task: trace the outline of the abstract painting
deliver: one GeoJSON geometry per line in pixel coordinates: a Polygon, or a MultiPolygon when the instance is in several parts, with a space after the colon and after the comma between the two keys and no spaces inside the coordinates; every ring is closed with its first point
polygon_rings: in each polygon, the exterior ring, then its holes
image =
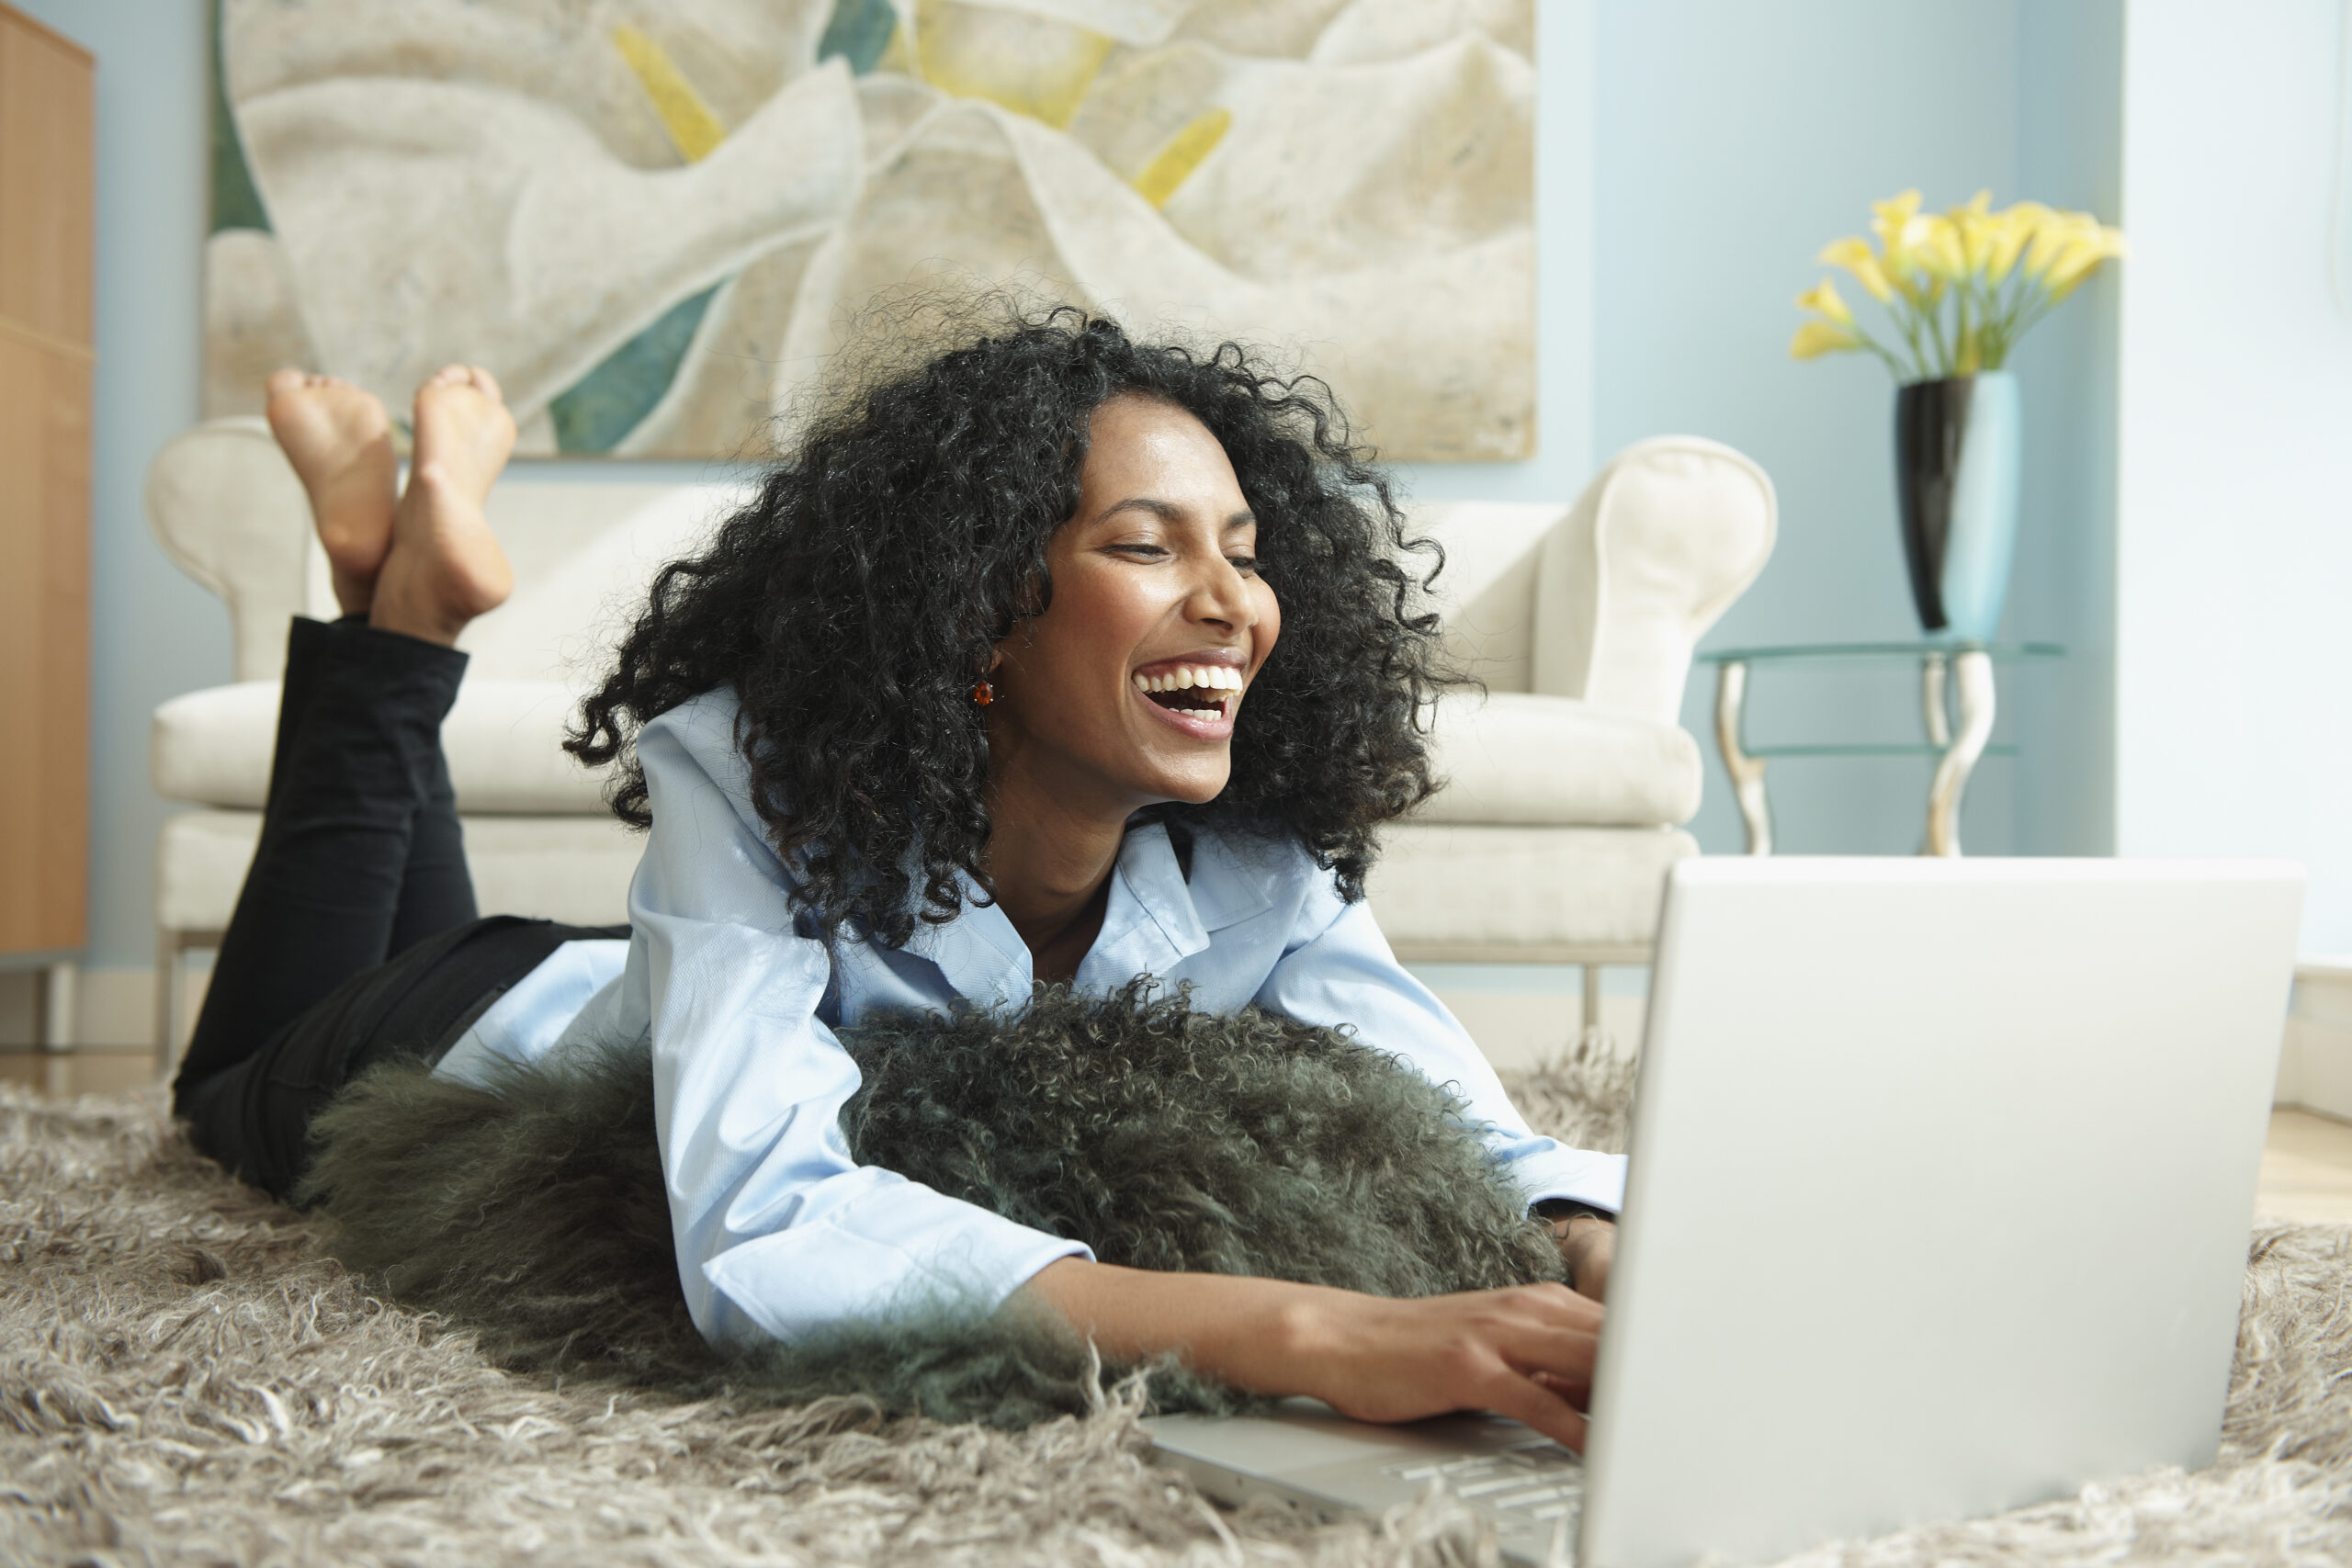
{"type": "Polygon", "coordinates": [[[1251,342],[1329,379],[1386,457],[1415,461],[1528,457],[1534,446],[1533,0],[220,0],[206,304],[208,413],[253,412],[267,371],[292,363],[350,377],[400,408],[416,382],[452,358],[487,364],[504,384],[528,453],[731,458],[756,451],[877,298],[999,285],[1113,314],[1136,329],[1251,342]]]}

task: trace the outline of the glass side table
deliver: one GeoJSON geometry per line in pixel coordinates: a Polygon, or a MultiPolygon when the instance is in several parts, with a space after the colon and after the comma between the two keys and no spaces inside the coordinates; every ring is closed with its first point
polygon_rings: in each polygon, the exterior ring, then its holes
{"type": "Polygon", "coordinates": [[[1939,759],[1928,796],[1922,854],[1960,855],[1959,809],[1972,771],[1982,756],[2014,754],[2015,747],[1988,747],[1996,713],[1995,666],[2064,657],[2064,648],[2052,643],[1991,644],[1924,640],[1916,642],[1789,645],[1717,649],[1695,657],[1718,668],[1715,738],[1745,824],[1747,853],[1772,853],[1770,816],[1765,784],[1766,761],[1772,758],[1927,755],[1939,759]],[[1747,745],[1743,729],[1750,667],[1829,662],[1919,665],[1925,742],[1747,745]]]}

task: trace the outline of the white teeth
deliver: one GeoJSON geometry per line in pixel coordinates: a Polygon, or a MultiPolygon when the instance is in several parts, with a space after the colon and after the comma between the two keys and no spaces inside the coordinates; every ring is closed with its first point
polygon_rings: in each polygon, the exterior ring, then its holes
{"type": "MultiPolygon", "coordinates": [[[[1211,691],[1238,693],[1243,688],[1244,682],[1240,671],[1227,666],[1179,667],[1156,675],[1137,671],[1132,678],[1136,690],[1141,693],[1160,693],[1198,688],[1211,691]]],[[[1180,708],[1173,710],[1208,716],[1222,715],[1227,699],[1220,695],[1214,709],[1180,708]]]]}

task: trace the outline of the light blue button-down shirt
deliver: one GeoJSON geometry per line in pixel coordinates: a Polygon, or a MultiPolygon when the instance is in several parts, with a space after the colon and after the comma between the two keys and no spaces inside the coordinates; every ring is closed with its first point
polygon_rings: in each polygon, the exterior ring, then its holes
{"type": "MultiPolygon", "coordinates": [[[[569,943],[493,1005],[442,1061],[443,1075],[481,1082],[493,1059],[530,1062],[583,1044],[650,1039],[659,1134],[683,1286],[695,1324],[713,1341],[788,1340],[831,1324],[934,1301],[992,1307],[1049,1262],[1090,1250],[851,1158],[838,1116],[861,1077],[834,1032],[880,1010],[945,1008],[959,999],[989,1009],[1018,1008],[1032,992],[1031,953],[999,907],[970,903],[948,924],[921,924],[903,950],[845,941],[833,947],[794,934],[786,871],[752,806],[747,767],[734,741],[735,699],[720,690],[656,718],[638,741],[655,822],[630,891],[631,940],[569,943]]],[[[1624,1180],[1623,1157],[1574,1150],[1531,1132],[1461,1024],[1394,957],[1364,902],[1347,903],[1306,852],[1197,834],[1187,880],[1165,829],[1154,824],[1127,834],[1113,874],[1101,931],[1074,977],[1078,989],[1102,994],[1145,973],[1192,986],[1194,1007],[1225,1012],[1253,1003],[1310,1025],[1340,1025],[1453,1089],[1529,1201],[1559,1196],[1617,1210],[1624,1180]]]]}

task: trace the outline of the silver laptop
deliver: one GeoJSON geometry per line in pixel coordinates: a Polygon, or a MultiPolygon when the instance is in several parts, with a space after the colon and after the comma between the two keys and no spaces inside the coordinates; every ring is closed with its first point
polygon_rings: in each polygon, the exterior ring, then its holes
{"type": "Polygon", "coordinates": [[[1228,1502],[1271,1495],[1320,1513],[1391,1507],[1442,1483],[1493,1518],[1506,1559],[1532,1564],[1572,1551],[1586,1568],[1676,1568],[1705,1554],[1758,1562],[1828,1541],[2000,1512],[2151,1466],[2202,1467],[2214,1458],[2300,919],[2302,873],[2278,863],[1788,858],[1686,860],[1672,872],[1664,906],[1632,1133],[1630,1174],[1583,1461],[1516,1423],[1473,1414],[1391,1427],[1345,1421],[1306,1401],[1262,1418],[1154,1418],[1159,1455],[1228,1502]]]}

